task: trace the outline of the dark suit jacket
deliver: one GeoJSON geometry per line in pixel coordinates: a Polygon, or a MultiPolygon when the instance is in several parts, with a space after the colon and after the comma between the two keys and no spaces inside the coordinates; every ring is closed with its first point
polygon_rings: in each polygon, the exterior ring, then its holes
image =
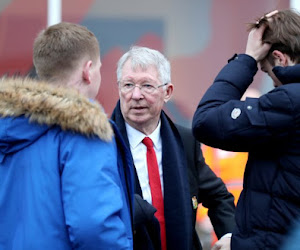
{"type": "MultiPolygon", "coordinates": [[[[202,249],[195,229],[196,211],[193,207],[192,200],[196,198],[198,202],[202,204],[209,209],[209,215],[214,227],[217,236],[220,237],[226,233],[231,232],[234,226],[234,198],[227,190],[222,180],[218,178],[205,163],[199,144],[192,135],[191,130],[174,124],[162,110],[161,119],[162,158],[164,185],[164,198],[167,242],[168,250],[202,249]]],[[[157,220],[154,216],[155,210],[152,205],[142,199],[142,194],[139,182],[135,172],[135,194],[134,235],[134,249],[160,249],[160,239],[159,224],[157,220]]],[[[124,138],[125,142],[129,144],[124,120],[120,110],[119,101],[111,117],[115,122],[124,138]]]]}

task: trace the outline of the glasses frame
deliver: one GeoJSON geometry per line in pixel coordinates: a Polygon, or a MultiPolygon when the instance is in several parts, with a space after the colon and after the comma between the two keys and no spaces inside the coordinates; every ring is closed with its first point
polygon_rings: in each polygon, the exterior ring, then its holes
{"type": "Polygon", "coordinates": [[[142,86],[132,82],[129,83],[131,83],[135,86],[131,89],[133,90],[130,90],[126,92],[127,91],[122,91],[122,89],[121,85],[122,81],[119,81],[118,84],[121,91],[121,92],[125,94],[132,93],[137,86],[140,90],[142,94],[150,94],[155,93],[153,92],[161,87],[168,85],[170,83],[159,84],[161,85],[155,86],[151,84],[148,85],[150,85],[155,89],[150,93],[145,92],[142,90],[143,84],[142,86]]]}

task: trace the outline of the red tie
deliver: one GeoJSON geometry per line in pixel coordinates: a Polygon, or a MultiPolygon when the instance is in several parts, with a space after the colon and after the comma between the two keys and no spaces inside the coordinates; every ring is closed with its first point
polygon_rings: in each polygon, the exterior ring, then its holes
{"type": "Polygon", "coordinates": [[[147,148],[147,161],[148,169],[149,181],[151,190],[152,202],[153,206],[157,209],[155,215],[158,220],[160,224],[161,236],[161,240],[162,250],[166,250],[167,249],[166,244],[166,232],[165,225],[164,208],[164,204],[161,186],[160,178],[157,161],[156,154],[154,149],[152,140],[148,137],[145,137],[142,142],[144,143],[147,148]]]}

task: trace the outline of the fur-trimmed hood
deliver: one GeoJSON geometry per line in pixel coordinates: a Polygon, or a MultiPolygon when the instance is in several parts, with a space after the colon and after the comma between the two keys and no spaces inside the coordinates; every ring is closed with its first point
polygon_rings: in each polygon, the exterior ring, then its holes
{"type": "Polygon", "coordinates": [[[2,78],[0,81],[0,115],[3,119],[0,119],[0,147],[2,151],[5,143],[16,144],[32,139],[37,138],[52,126],[56,125],[61,127],[64,130],[72,131],[86,136],[97,135],[101,140],[110,141],[113,135],[113,131],[107,117],[102,108],[98,103],[92,102],[87,98],[79,94],[77,91],[51,85],[48,83],[35,81],[30,79],[12,78],[2,78]],[[24,138],[21,137],[23,132],[24,138]],[[27,137],[29,132],[30,138],[27,137]],[[24,124],[24,129],[21,128],[24,124]],[[28,123],[29,118],[30,124],[28,123]]]}

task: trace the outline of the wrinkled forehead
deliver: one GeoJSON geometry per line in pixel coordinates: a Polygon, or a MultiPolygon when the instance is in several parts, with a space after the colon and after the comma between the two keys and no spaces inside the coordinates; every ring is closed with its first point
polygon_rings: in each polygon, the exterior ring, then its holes
{"type": "Polygon", "coordinates": [[[155,63],[153,62],[146,61],[140,60],[133,58],[129,58],[124,65],[125,66],[126,64],[130,66],[133,71],[144,71],[144,72],[149,70],[158,71],[158,69],[155,63]]]}
{"type": "Polygon", "coordinates": [[[122,75],[123,77],[128,74],[139,74],[150,75],[153,77],[158,79],[159,77],[159,72],[156,66],[157,65],[141,63],[135,62],[129,59],[130,60],[127,60],[123,66],[122,71],[122,75]]]}

